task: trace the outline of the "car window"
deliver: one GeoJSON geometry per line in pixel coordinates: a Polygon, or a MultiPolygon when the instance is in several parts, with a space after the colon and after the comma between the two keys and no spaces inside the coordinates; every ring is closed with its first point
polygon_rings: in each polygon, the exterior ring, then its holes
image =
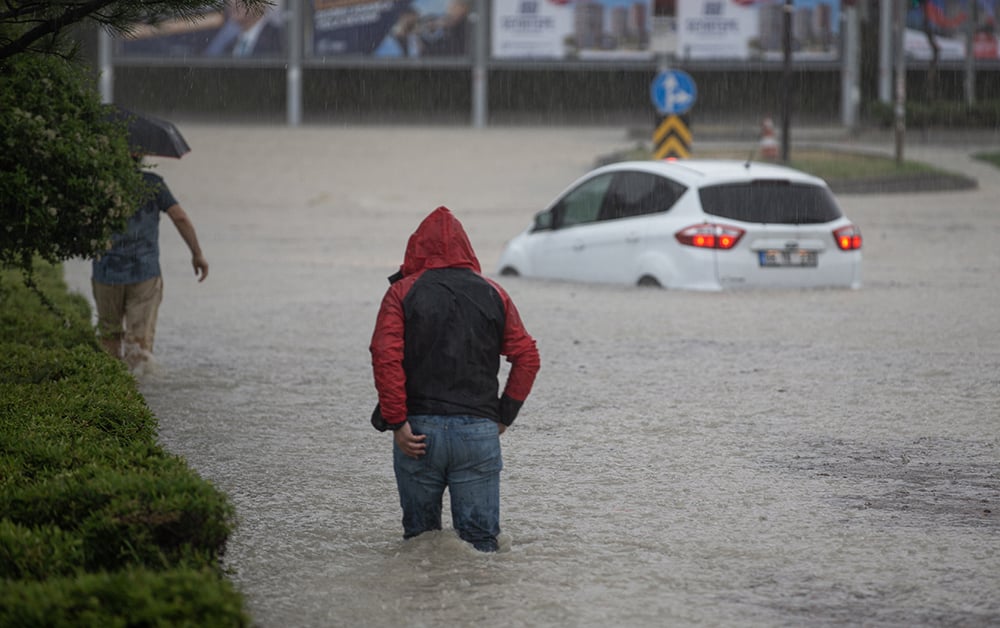
{"type": "Polygon", "coordinates": [[[682,185],[659,175],[642,172],[629,171],[616,173],[609,193],[606,195],[601,214],[601,220],[609,220],[637,216],[666,211],[673,205],[686,188],[682,185]]]}
{"type": "Polygon", "coordinates": [[[795,183],[784,180],[759,180],[754,182],[708,186],[701,189],[699,193],[703,210],[709,214],[738,221],[761,223],[812,224],[829,222],[841,217],[842,213],[832,193],[826,188],[814,185],[795,183]]]}
{"type": "Polygon", "coordinates": [[[588,180],[567,194],[560,203],[558,210],[557,227],[564,227],[597,221],[607,191],[611,183],[613,174],[609,173],[588,180]]]}

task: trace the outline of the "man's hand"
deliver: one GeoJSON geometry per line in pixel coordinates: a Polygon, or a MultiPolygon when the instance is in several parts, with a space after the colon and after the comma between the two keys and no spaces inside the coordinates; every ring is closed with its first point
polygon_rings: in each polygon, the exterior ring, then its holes
{"type": "Polygon", "coordinates": [[[427,435],[414,435],[408,422],[405,422],[403,426],[393,432],[395,443],[406,456],[416,459],[425,453],[426,449],[425,439],[427,435]]]}
{"type": "Polygon", "coordinates": [[[175,204],[166,210],[166,212],[173,222],[176,228],[192,253],[192,263],[195,274],[198,278],[199,282],[204,281],[208,274],[208,264],[202,253],[198,240],[194,226],[187,214],[179,204],[175,204]]]}
{"type": "Polygon", "coordinates": [[[507,428],[507,426],[502,423],[497,423],[499,435],[503,435],[505,432],[507,428]]]}
{"type": "Polygon", "coordinates": [[[198,281],[200,282],[207,278],[209,267],[206,259],[200,254],[192,256],[192,264],[194,269],[195,275],[199,277],[198,281]]]}

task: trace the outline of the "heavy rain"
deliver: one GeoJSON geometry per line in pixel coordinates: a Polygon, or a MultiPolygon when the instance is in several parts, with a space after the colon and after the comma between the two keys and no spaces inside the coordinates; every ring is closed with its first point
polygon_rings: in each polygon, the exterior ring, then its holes
{"type": "MultiPolygon", "coordinates": [[[[994,626],[1000,623],[1000,430],[999,178],[996,167],[973,156],[1000,147],[998,127],[901,129],[892,109],[900,88],[878,72],[893,72],[893,37],[925,83],[931,67],[915,26],[895,33],[872,26],[890,3],[794,2],[794,19],[779,3],[657,2],[468,2],[462,41],[447,41],[445,2],[337,3],[277,3],[278,49],[253,61],[214,58],[206,33],[100,41],[113,101],[173,119],[192,149],[180,159],[149,158],[195,223],[213,274],[204,284],[192,280],[190,254],[175,231],[161,230],[164,287],[154,361],[135,378],[158,422],[160,441],[228,495],[239,519],[223,560],[256,626],[994,626]],[[657,123],[674,112],[655,102],[659,72],[681,67],[699,85],[684,111],[691,155],[762,150],[762,122],[771,118],[781,153],[811,148],[911,160],[957,174],[973,185],[926,190],[892,181],[837,193],[838,203],[864,234],[861,289],[680,291],[499,276],[496,265],[504,245],[571,183],[607,157],[652,144],[657,123]],[[476,552],[448,528],[403,541],[390,438],[368,424],[376,396],[368,347],[379,303],[419,221],[442,204],[462,220],[485,273],[509,291],[541,353],[542,369],[516,423],[502,436],[501,547],[495,555],[476,552]],[[384,17],[392,35],[348,37],[382,8],[413,9],[384,17]],[[574,8],[607,11],[607,30],[591,42],[593,18],[573,17],[574,8]],[[860,86],[888,112],[879,122],[865,116],[857,94],[860,86]],[[796,32],[794,75],[789,73],[780,23],[796,32]]],[[[945,45],[940,88],[959,101],[996,80],[996,58],[976,69],[945,45]]],[[[90,262],[66,264],[70,288],[90,297],[90,262]]],[[[262,26],[250,43],[268,42],[262,26]]]]}

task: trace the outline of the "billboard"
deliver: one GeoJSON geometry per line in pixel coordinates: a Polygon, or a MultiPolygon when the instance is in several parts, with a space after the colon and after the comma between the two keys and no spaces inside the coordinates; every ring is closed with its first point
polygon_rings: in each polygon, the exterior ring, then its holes
{"type": "Polygon", "coordinates": [[[492,15],[492,57],[498,58],[571,59],[587,60],[650,59],[654,56],[650,46],[651,32],[651,0],[494,0],[492,15]]]}
{"type": "MultiPolygon", "coordinates": [[[[784,0],[677,0],[677,45],[676,56],[681,59],[704,59],[779,60],[783,58],[784,0]]],[[[794,60],[835,60],[839,58],[840,0],[796,0],[792,5],[791,33],[792,37],[792,55],[794,60]]]]}
{"type": "Polygon", "coordinates": [[[277,0],[262,13],[248,12],[239,1],[229,0],[222,11],[208,11],[189,19],[174,19],[155,24],[139,24],[119,42],[118,52],[124,56],[249,58],[284,57],[287,49],[287,35],[284,17],[283,0],[277,0]]]}
{"type": "MultiPolygon", "coordinates": [[[[783,0],[673,0],[669,17],[660,16],[656,27],[652,13],[654,0],[493,0],[490,5],[492,53],[494,59],[612,60],[621,59],[650,60],[656,53],[680,60],[735,60],[780,61],[783,57],[783,0]]],[[[469,18],[474,0],[312,0],[312,13],[306,16],[306,53],[314,57],[353,56],[394,58],[445,57],[469,59],[473,35],[469,18]]],[[[137,25],[116,43],[116,54],[127,57],[284,59],[289,52],[285,0],[276,0],[262,13],[248,13],[237,0],[228,0],[223,10],[207,11],[189,18],[137,25]]],[[[971,19],[973,53],[977,59],[1000,60],[997,20],[999,0],[928,0],[908,10],[904,44],[907,58],[926,61],[936,55],[943,62],[965,59],[971,19]]],[[[839,57],[841,0],[793,0],[792,7],[792,52],[794,60],[836,61],[839,57]]]]}
{"type": "Polygon", "coordinates": [[[429,57],[463,57],[469,54],[471,0],[313,0],[313,15],[312,54],[321,57],[345,55],[406,58],[429,57]]]}
{"type": "MultiPolygon", "coordinates": [[[[964,59],[966,55],[966,45],[972,12],[971,0],[929,0],[924,4],[910,9],[907,14],[904,50],[909,59],[928,60],[933,57],[934,51],[926,31],[930,31],[940,60],[964,59]]],[[[997,29],[997,0],[976,0],[975,22],[972,36],[973,52],[975,59],[1000,59],[1000,41],[997,29]]]]}

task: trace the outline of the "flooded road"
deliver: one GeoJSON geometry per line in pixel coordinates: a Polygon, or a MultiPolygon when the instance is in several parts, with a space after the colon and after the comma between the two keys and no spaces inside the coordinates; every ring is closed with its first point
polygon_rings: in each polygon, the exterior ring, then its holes
{"type": "MultiPolygon", "coordinates": [[[[205,284],[195,282],[185,247],[168,221],[161,221],[165,295],[158,326],[156,370],[139,378],[140,388],[159,420],[161,441],[231,497],[240,519],[225,560],[257,626],[997,626],[1000,622],[1000,220],[998,171],[948,152],[949,164],[980,179],[978,191],[840,197],[841,205],[865,234],[864,288],[858,291],[690,293],[503,278],[542,354],[542,370],[517,422],[503,437],[502,552],[477,554],[446,530],[404,543],[391,465],[391,438],[367,423],[375,398],[367,347],[379,301],[417,223],[434,207],[447,204],[463,222],[485,268],[492,272],[504,242],[600,155],[629,145],[621,129],[570,129],[268,128],[183,125],[193,153],[156,166],[194,221],[212,270],[205,284]]],[[[89,295],[89,265],[67,264],[70,286],[89,295]]]]}

